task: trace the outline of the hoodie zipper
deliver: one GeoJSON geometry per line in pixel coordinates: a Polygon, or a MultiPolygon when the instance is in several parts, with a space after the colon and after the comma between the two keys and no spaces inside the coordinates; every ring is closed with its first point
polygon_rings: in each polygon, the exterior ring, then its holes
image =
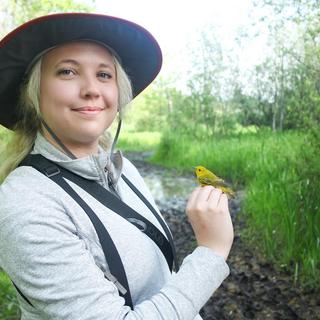
{"type": "Polygon", "coordinates": [[[102,184],[104,187],[105,188],[111,192],[119,198],[118,192],[117,191],[111,178],[111,172],[105,167],[104,167],[102,172],[100,169],[99,164],[96,158],[93,155],[92,159],[93,158],[96,168],[97,168],[100,179],[102,182],[102,184]]]}

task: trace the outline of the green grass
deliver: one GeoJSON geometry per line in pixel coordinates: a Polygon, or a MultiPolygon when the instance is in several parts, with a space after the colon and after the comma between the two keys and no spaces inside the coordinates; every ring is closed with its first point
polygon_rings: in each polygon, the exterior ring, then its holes
{"type": "Polygon", "coordinates": [[[153,150],[159,145],[161,138],[161,133],[157,132],[134,132],[122,131],[120,135],[119,140],[117,144],[117,148],[118,148],[125,151],[148,151],[153,150]]]}
{"type": "Polygon", "coordinates": [[[157,151],[152,161],[171,167],[181,168],[187,170],[196,165],[204,165],[220,176],[231,181],[236,189],[245,188],[246,194],[243,205],[243,213],[247,218],[246,238],[254,247],[258,247],[275,265],[288,270],[293,274],[295,280],[308,287],[320,289],[320,214],[319,210],[320,202],[319,183],[320,185],[320,152],[314,154],[314,148],[309,142],[309,136],[298,132],[293,132],[276,134],[271,132],[261,132],[263,133],[211,138],[204,141],[195,141],[188,136],[164,135],[157,151]],[[318,164],[316,172],[311,170],[318,164]]]}
{"type": "Polygon", "coordinates": [[[10,280],[6,274],[0,269],[0,320],[13,320],[20,319],[20,313],[16,296],[14,287],[13,286],[10,280]]]}

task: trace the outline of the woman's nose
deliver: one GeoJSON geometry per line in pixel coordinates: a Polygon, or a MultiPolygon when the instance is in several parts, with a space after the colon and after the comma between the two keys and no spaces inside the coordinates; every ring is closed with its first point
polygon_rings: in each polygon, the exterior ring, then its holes
{"type": "Polygon", "coordinates": [[[86,78],[83,81],[82,86],[80,92],[81,97],[86,98],[92,98],[99,97],[100,94],[98,88],[97,84],[95,80],[96,79],[86,78]]]}

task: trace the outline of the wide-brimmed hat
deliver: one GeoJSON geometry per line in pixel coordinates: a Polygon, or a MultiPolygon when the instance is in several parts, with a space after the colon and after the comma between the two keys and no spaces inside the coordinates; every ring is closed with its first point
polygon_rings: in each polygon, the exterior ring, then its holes
{"type": "Polygon", "coordinates": [[[34,59],[51,48],[71,41],[84,40],[97,41],[112,49],[115,53],[131,81],[133,89],[133,97],[135,97],[151,83],[159,72],[162,64],[162,57],[160,47],[152,35],[144,28],[132,22],[115,17],[105,15],[84,13],[63,13],[48,15],[34,19],[22,25],[10,33],[0,41],[0,124],[11,129],[19,119],[18,112],[18,101],[20,89],[28,68],[34,59]]]}

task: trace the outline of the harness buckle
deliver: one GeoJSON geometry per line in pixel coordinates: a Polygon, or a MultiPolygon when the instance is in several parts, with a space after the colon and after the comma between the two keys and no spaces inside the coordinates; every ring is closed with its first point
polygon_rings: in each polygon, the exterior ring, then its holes
{"type": "Polygon", "coordinates": [[[120,293],[123,295],[124,295],[128,292],[127,291],[118,280],[118,279],[109,272],[107,271],[104,272],[105,277],[115,285],[120,293]]]}
{"type": "Polygon", "coordinates": [[[50,166],[44,169],[44,171],[46,176],[50,178],[51,177],[61,173],[59,168],[56,166],[50,166]]]}

